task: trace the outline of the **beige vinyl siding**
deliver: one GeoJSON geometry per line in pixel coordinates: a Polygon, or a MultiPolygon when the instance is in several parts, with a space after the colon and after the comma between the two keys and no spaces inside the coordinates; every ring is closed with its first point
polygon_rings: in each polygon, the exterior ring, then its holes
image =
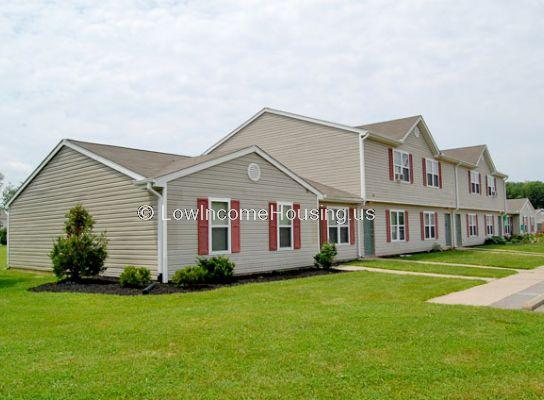
{"type": "Polygon", "coordinates": [[[457,214],[461,214],[462,238],[462,246],[472,246],[479,245],[483,244],[488,236],[486,233],[485,216],[488,215],[493,215],[494,219],[495,227],[495,232],[498,232],[498,219],[497,219],[500,215],[500,213],[492,212],[485,212],[473,210],[460,210],[457,214]],[[476,214],[478,219],[479,228],[478,229],[478,235],[470,238],[467,234],[467,214],[476,214]]]}
{"type": "Polygon", "coordinates": [[[431,250],[434,243],[439,243],[442,247],[446,247],[445,224],[444,213],[451,213],[452,225],[451,229],[452,235],[452,241],[454,240],[453,217],[453,211],[449,210],[429,207],[421,207],[392,204],[379,204],[369,203],[368,208],[374,209],[376,213],[376,217],[374,223],[374,229],[375,255],[382,256],[425,251],[431,250]],[[408,211],[409,231],[410,234],[409,241],[395,242],[387,242],[386,219],[386,210],[401,210],[408,211]],[[438,239],[421,240],[420,215],[421,211],[438,212],[438,239]]]}
{"type": "Polygon", "coordinates": [[[155,277],[157,268],[157,234],[155,221],[142,222],[137,216],[137,208],[143,204],[156,205],[156,200],[145,188],[135,186],[130,178],[65,146],[49,162],[11,205],[9,237],[10,243],[10,267],[50,270],[52,265],[48,255],[51,250],[54,238],[64,233],[65,212],[78,203],[82,203],[92,215],[96,222],[95,227],[96,232],[106,231],[109,240],[106,276],[118,276],[125,265],[137,265],[149,267],[155,277]]]}
{"type": "MultiPolygon", "coordinates": [[[[536,211],[528,201],[521,209],[519,215],[514,217],[514,225],[515,225],[514,229],[513,234],[521,234],[521,226],[523,223],[523,217],[527,217],[528,224],[528,230],[530,231],[531,227],[530,218],[532,217],[536,219],[534,224],[533,230],[536,231],[536,220],[537,215],[536,211]]],[[[528,232],[530,233],[534,233],[536,232],[528,232]]]]}
{"type": "Polygon", "coordinates": [[[495,211],[505,211],[505,181],[501,178],[497,177],[497,195],[492,197],[486,195],[486,176],[491,174],[491,170],[487,162],[483,156],[478,166],[474,171],[480,172],[482,185],[482,194],[470,193],[468,184],[469,182],[468,173],[469,169],[462,167],[458,167],[459,191],[459,207],[466,209],[473,209],[495,211]]]}
{"type": "Polygon", "coordinates": [[[291,118],[268,113],[264,114],[219,146],[215,151],[231,150],[253,145],[259,146],[273,157],[284,164],[299,175],[350,193],[359,196],[361,192],[360,183],[360,164],[359,135],[355,133],[291,118]]]}
{"type": "MultiPolygon", "coordinates": [[[[336,259],[338,261],[344,261],[356,259],[358,258],[357,241],[359,233],[358,230],[358,225],[360,221],[356,220],[354,223],[355,235],[355,244],[337,244],[336,247],[338,253],[336,259]]],[[[328,208],[354,208],[355,212],[359,213],[358,209],[358,205],[351,204],[331,203],[321,203],[328,208]]],[[[351,230],[351,224],[350,227],[351,230]]]]}
{"type": "Polygon", "coordinates": [[[373,202],[401,202],[407,204],[427,205],[437,207],[455,207],[455,178],[453,165],[442,161],[442,177],[443,185],[442,189],[424,186],[423,182],[422,158],[434,159],[433,155],[422,134],[416,137],[417,126],[407,138],[404,144],[395,148],[409,153],[413,155],[414,184],[391,181],[389,177],[389,161],[388,150],[391,146],[367,139],[364,143],[366,192],[367,200],[373,202]]]}
{"type": "MultiPolygon", "coordinates": [[[[269,202],[292,202],[301,204],[301,211],[317,208],[317,197],[256,154],[251,154],[169,182],[167,189],[167,204],[170,214],[176,209],[197,209],[197,198],[229,198],[233,200],[240,200],[240,209],[268,209],[269,202]],[[247,167],[253,161],[261,166],[261,179],[257,182],[251,181],[247,175],[247,167]]],[[[269,228],[268,221],[254,220],[247,221],[242,219],[240,223],[241,235],[241,252],[227,255],[236,265],[235,274],[244,274],[308,266],[313,265],[313,256],[318,252],[318,221],[301,220],[301,249],[269,251],[269,228]]],[[[168,221],[168,268],[170,278],[176,270],[188,265],[194,265],[198,251],[197,221],[173,221],[168,221]]]]}

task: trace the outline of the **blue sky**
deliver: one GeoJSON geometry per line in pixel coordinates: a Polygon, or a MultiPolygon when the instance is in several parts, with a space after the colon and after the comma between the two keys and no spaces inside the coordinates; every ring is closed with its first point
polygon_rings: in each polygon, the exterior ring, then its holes
{"type": "Polygon", "coordinates": [[[422,114],[441,148],[487,143],[498,168],[517,180],[544,179],[540,165],[544,152],[544,122],[541,116],[544,102],[544,3],[537,1],[415,1],[291,2],[205,1],[25,2],[3,2],[0,11],[0,170],[10,182],[19,183],[31,172],[62,137],[194,155],[198,154],[263,107],[267,106],[341,123],[358,124],[422,114]]]}

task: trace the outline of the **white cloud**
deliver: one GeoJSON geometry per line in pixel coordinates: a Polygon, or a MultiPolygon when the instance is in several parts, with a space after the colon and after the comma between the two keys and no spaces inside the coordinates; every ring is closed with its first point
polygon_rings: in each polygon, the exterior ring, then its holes
{"type": "Polygon", "coordinates": [[[36,166],[63,136],[189,154],[199,153],[265,105],[339,122],[354,124],[423,113],[441,148],[488,143],[497,166],[515,179],[542,179],[537,167],[543,149],[541,107],[544,92],[542,4],[532,1],[522,3],[457,1],[453,2],[408,1],[324,2],[232,2],[118,1],[109,3],[83,2],[4,3],[0,9],[0,150],[10,158],[0,156],[0,169],[9,181],[18,182],[29,172],[20,166],[36,166]]]}

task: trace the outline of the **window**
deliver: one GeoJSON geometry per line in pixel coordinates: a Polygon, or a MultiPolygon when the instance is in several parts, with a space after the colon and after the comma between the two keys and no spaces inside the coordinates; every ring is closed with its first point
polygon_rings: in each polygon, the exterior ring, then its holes
{"type": "Polygon", "coordinates": [[[522,233],[528,233],[528,223],[527,218],[525,215],[522,220],[522,224],[521,229],[522,233]]]}
{"type": "Polygon", "coordinates": [[[293,207],[292,203],[284,203],[278,202],[278,237],[279,249],[293,249],[293,220],[294,214],[293,207]]]}
{"type": "Polygon", "coordinates": [[[392,241],[404,241],[406,232],[405,231],[405,210],[394,210],[390,212],[391,236],[392,241]]]}
{"type": "Polygon", "coordinates": [[[435,212],[424,212],[424,234],[425,240],[432,239],[436,239],[436,216],[435,212]]]}
{"type": "Polygon", "coordinates": [[[395,180],[398,180],[406,182],[410,182],[410,167],[409,154],[403,151],[394,150],[394,168],[395,180]]]}
{"type": "Polygon", "coordinates": [[[211,252],[217,254],[226,253],[230,253],[230,220],[228,216],[230,208],[230,199],[210,199],[210,207],[211,211],[210,220],[210,236],[209,236],[211,252]]]}
{"type": "Polygon", "coordinates": [[[332,208],[328,210],[328,242],[336,244],[349,244],[350,240],[349,223],[349,213],[348,208],[332,208]]]}
{"type": "Polygon", "coordinates": [[[530,217],[530,233],[533,233],[535,222],[535,221],[534,217],[530,217]]]}
{"type": "Polygon", "coordinates": [[[505,218],[504,227],[504,231],[505,235],[510,235],[511,233],[511,217],[507,217],[505,218]]]}
{"type": "Polygon", "coordinates": [[[487,175],[487,192],[488,196],[496,196],[495,178],[492,176],[487,175]]]}
{"type": "Polygon", "coordinates": [[[440,184],[439,183],[439,165],[438,161],[430,159],[426,159],[426,174],[427,186],[434,187],[438,188],[440,184]]]}
{"type": "Polygon", "coordinates": [[[473,214],[468,214],[469,226],[469,236],[474,237],[478,235],[477,228],[477,215],[473,214]]]}
{"type": "Polygon", "coordinates": [[[486,232],[488,236],[493,236],[494,234],[494,226],[493,215],[486,215],[485,220],[486,218],[486,232]]]}
{"type": "Polygon", "coordinates": [[[480,181],[480,173],[478,172],[472,171],[470,172],[471,182],[471,193],[481,194],[480,181]]]}

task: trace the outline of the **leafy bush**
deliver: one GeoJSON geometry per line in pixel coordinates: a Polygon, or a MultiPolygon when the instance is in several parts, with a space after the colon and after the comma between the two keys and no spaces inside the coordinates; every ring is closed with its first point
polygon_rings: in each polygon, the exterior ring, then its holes
{"type": "Polygon", "coordinates": [[[205,269],[200,266],[196,265],[197,266],[190,266],[177,270],[172,279],[173,283],[180,287],[185,286],[190,286],[192,285],[206,283],[208,279],[208,273],[205,269]]]}
{"type": "Polygon", "coordinates": [[[124,270],[120,276],[120,285],[123,287],[139,288],[148,285],[151,281],[151,273],[149,269],[144,267],[127,266],[124,270]]]}
{"type": "Polygon", "coordinates": [[[104,233],[97,235],[92,233],[94,222],[93,218],[83,206],[79,204],[70,210],[66,215],[65,229],[66,237],[57,237],[50,255],[53,265],[53,269],[58,279],[69,279],[73,281],[79,281],[83,277],[87,277],[96,276],[105,269],[104,262],[107,256],[107,247],[108,241],[104,233]]]}
{"type": "Polygon", "coordinates": [[[0,228],[0,245],[7,245],[7,228],[0,228]]]}
{"type": "Polygon", "coordinates": [[[486,239],[484,244],[503,245],[504,245],[508,242],[507,241],[504,237],[500,236],[493,236],[486,239]]]}
{"type": "Polygon", "coordinates": [[[235,264],[228,259],[230,258],[223,256],[215,256],[217,257],[203,258],[197,258],[197,264],[207,272],[207,282],[215,282],[217,283],[229,281],[232,277],[235,264]]]}
{"type": "Polygon", "coordinates": [[[334,258],[335,258],[337,254],[337,250],[335,244],[325,243],[321,247],[321,251],[314,256],[315,266],[319,268],[327,269],[331,268],[334,262],[334,258]]]}
{"type": "Polygon", "coordinates": [[[442,252],[443,250],[442,246],[438,243],[435,243],[432,245],[431,252],[442,252]]]}

